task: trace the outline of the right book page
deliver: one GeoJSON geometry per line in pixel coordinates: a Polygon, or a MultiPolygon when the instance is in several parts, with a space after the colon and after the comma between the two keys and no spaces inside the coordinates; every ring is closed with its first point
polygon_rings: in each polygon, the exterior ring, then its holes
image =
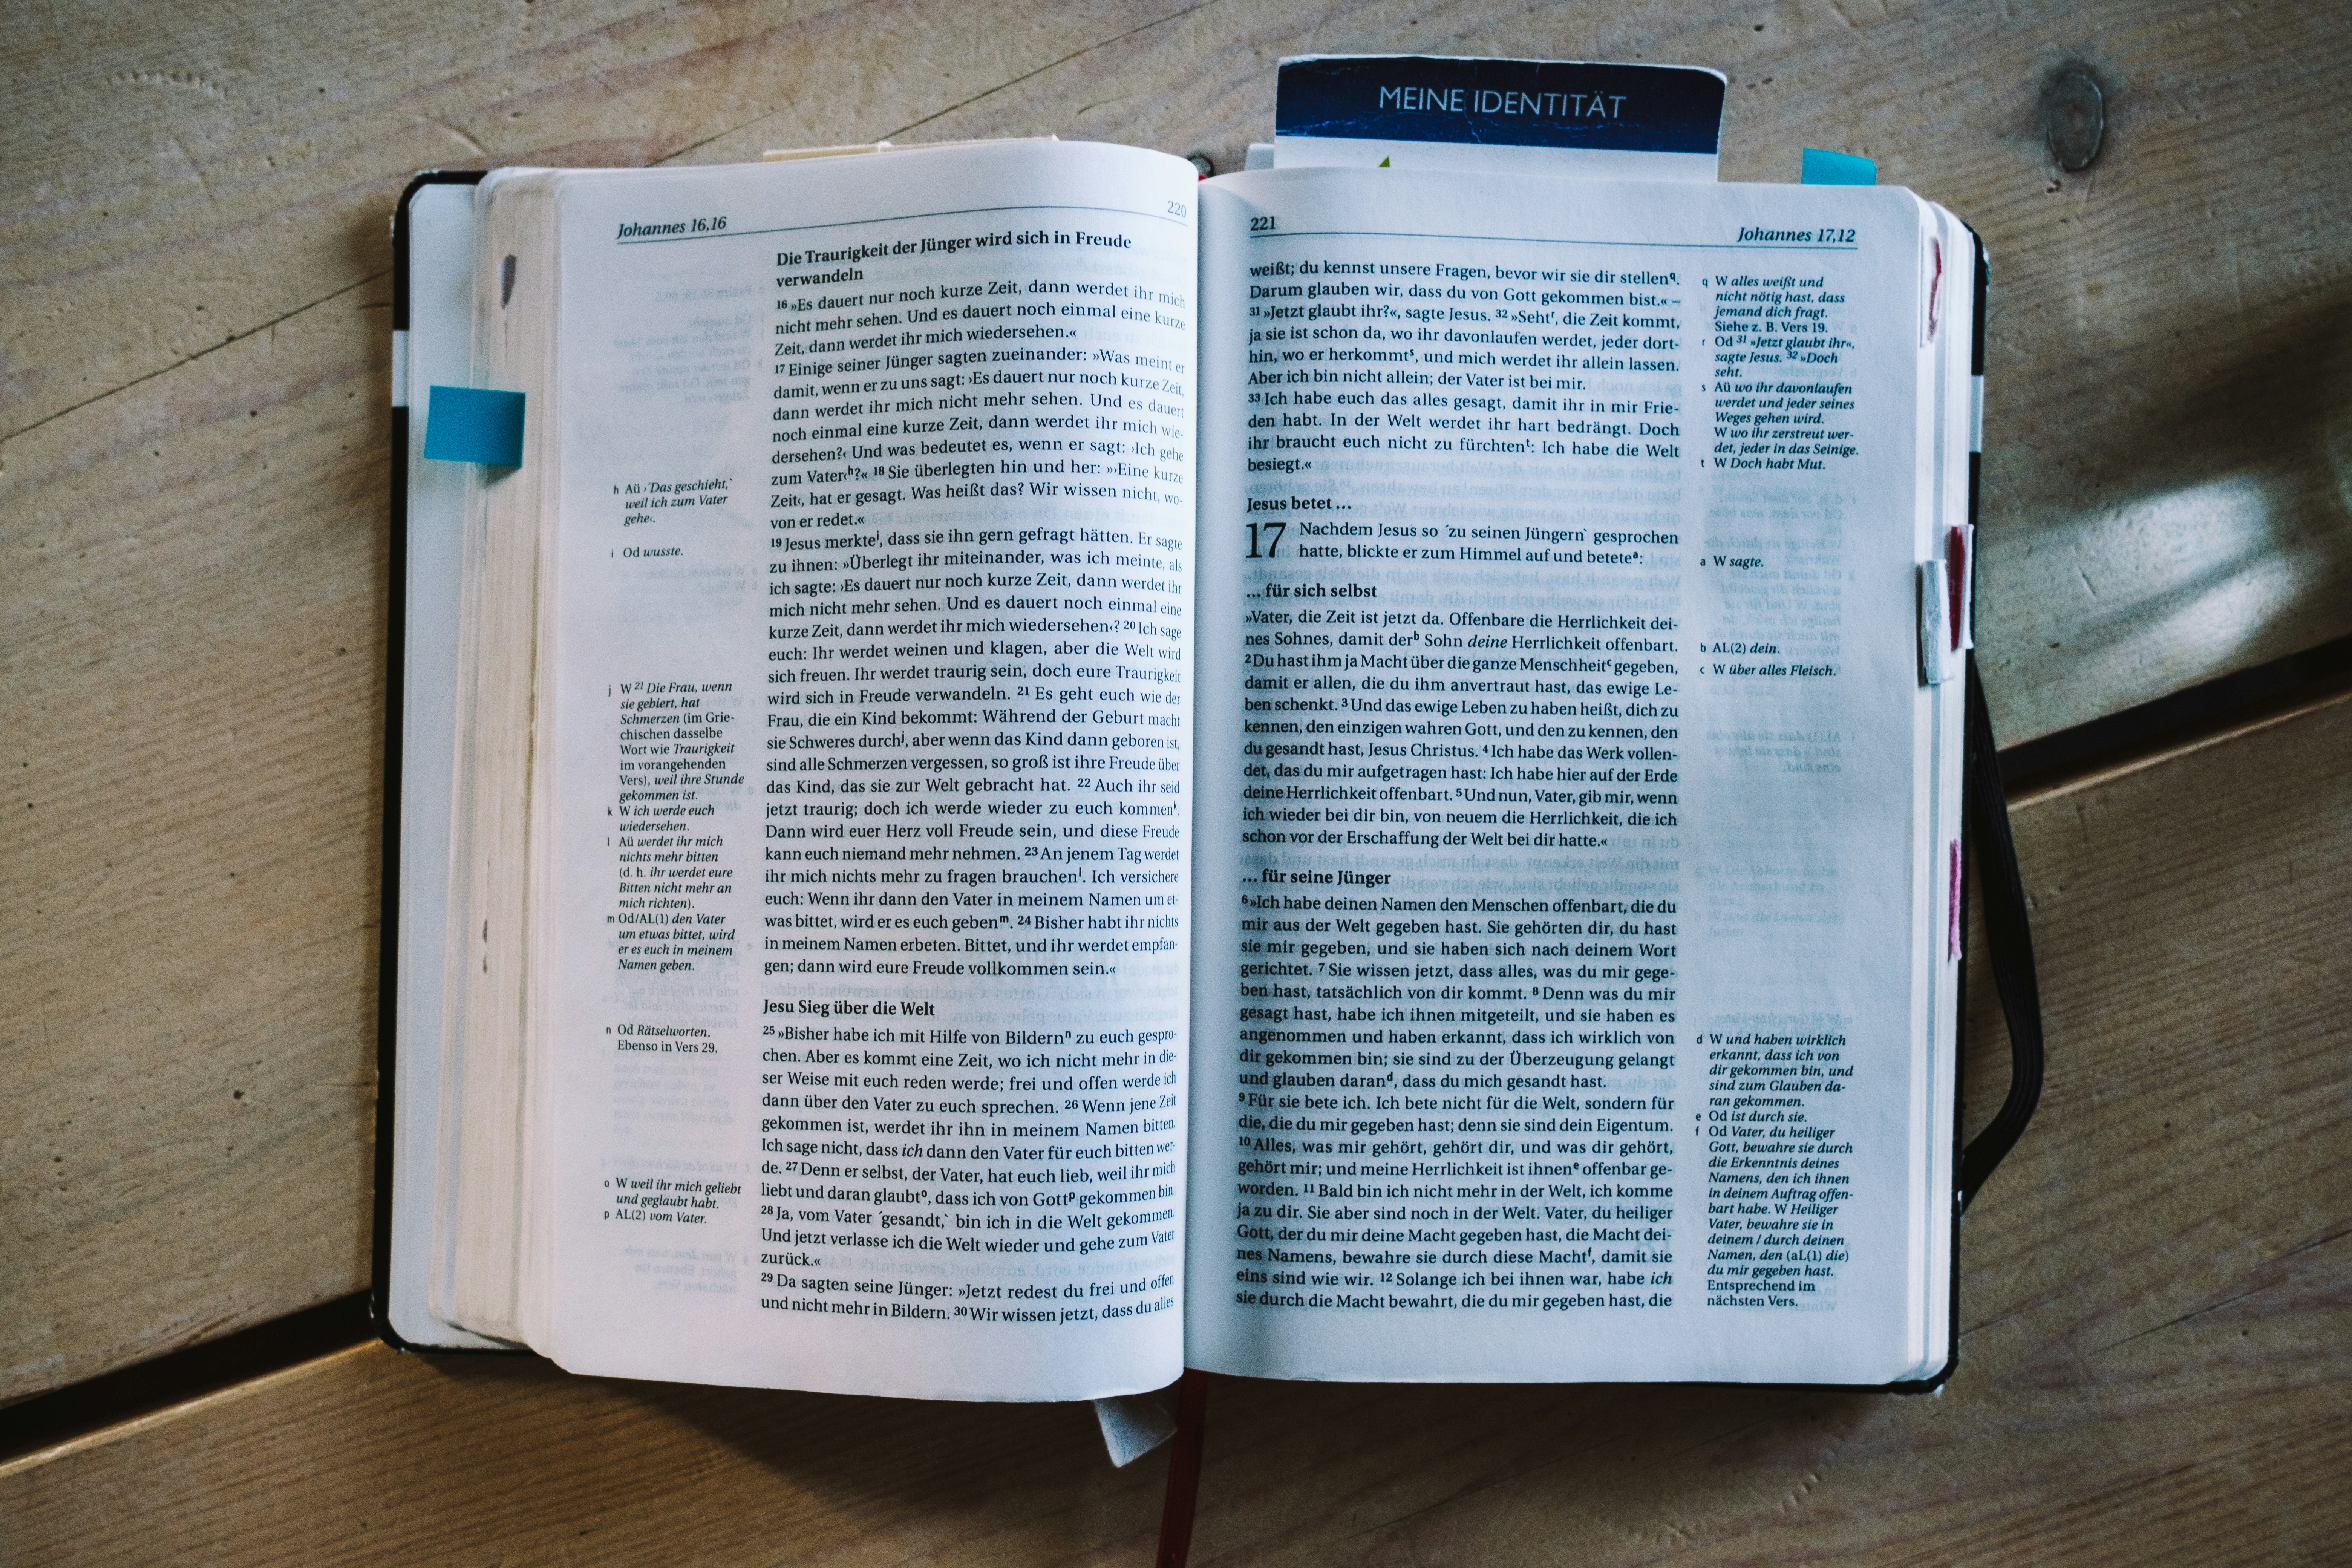
{"type": "Polygon", "coordinates": [[[1932,295],[1948,300],[1933,208],[1901,190],[1632,185],[1316,168],[1242,174],[1203,187],[1194,1100],[1188,1259],[1187,1364],[1249,1375],[1376,1380],[1707,1380],[1883,1384],[1937,1362],[1929,1253],[1950,1243],[1931,1172],[1951,1106],[1937,1014],[1949,1007],[1936,690],[1921,684],[1916,575],[1942,514],[1932,295]]]}

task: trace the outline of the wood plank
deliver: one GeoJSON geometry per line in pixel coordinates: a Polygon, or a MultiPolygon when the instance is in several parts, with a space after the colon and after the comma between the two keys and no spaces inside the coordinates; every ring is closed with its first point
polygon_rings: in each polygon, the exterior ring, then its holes
{"type": "Polygon", "coordinates": [[[401,0],[333,28],[291,0],[11,12],[0,16],[0,542],[18,569],[0,575],[5,768],[26,786],[0,817],[0,1218],[1,1401],[53,1387],[362,1287],[372,1095],[373,914],[382,654],[385,216],[409,170],[430,163],[729,161],[779,143],[1058,132],[1213,153],[1227,166],[1269,125],[1272,60],[1298,47],[1708,60],[1733,73],[1726,176],[1786,178],[1800,143],[1850,147],[1980,222],[2000,266],[1982,642],[2003,737],[2014,742],[2349,629],[2339,486],[2347,448],[2338,384],[2351,255],[2332,184],[2347,125],[2323,95],[2352,46],[2324,13],[2090,8],[1856,13],[1816,2],[1696,12],[1659,0],[1605,12],[1495,15],[1479,4],[1189,7],[1171,0],[1078,6],[855,5],[492,8],[401,0]],[[2111,149],[2086,178],[2052,178],[2031,109],[2047,70],[2080,57],[2114,88],[2111,149]],[[2217,90],[2265,103],[2263,114],[2204,115],[2217,90]]]}
{"type": "MultiPolygon", "coordinates": [[[[2049,1003],[2051,1071],[2041,1117],[1965,1225],[1961,1370],[1940,1399],[1717,1389],[1353,1386],[1218,1381],[1194,1561],[1350,1564],[1543,1558],[1601,1563],[2048,1561],[2121,1563],[2315,1561],[2338,1553],[2352,1517],[2352,1430],[2341,1420],[2352,1331],[2352,1195],[2342,1184],[2352,1079],[2340,1010],[2352,951],[2352,702],[2336,702],[2137,772],[2038,797],[2017,813],[2049,1003]]],[[[371,1345],[0,1470],[0,1542],[18,1558],[134,1559],[163,1540],[211,1555],[311,1563],[470,1553],[506,1562],[806,1561],[1139,1562],[1148,1548],[1163,1460],[1108,1470],[1081,1407],[959,1407],[572,1379],[532,1360],[404,1360],[371,1345]]],[[[1976,1009],[1971,1104],[1981,1118],[2004,1088],[1990,1008],[1976,1009]]]]}
{"type": "Polygon", "coordinates": [[[0,1389],[20,1397],[352,1290],[368,1270],[385,553],[382,510],[387,285],[380,279],[9,444],[0,484],[0,550],[9,563],[0,603],[0,768],[11,789],[0,816],[0,1389]]]}

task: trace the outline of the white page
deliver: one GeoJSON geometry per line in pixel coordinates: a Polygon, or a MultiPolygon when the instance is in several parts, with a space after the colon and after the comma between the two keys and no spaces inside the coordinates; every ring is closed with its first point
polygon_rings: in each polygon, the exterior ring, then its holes
{"type": "Polygon", "coordinates": [[[443,988],[448,903],[453,755],[466,476],[463,466],[423,459],[431,386],[467,384],[472,290],[473,186],[455,183],[425,184],[408,201],[410,348],[394,397],[409,410],[405,466],[405,576],[398,890],[395,1121],[387,1316],[396,1333],[414,1345],[492,1349],[499,1343],[464,1331],[434,1314],[428,1299],[436,1184],[449,1152],[440,1145],[443,988]]]}
{"type": "MultiPolygon", "coordinates": [[[[1929,1019],[1933,1035],[1923,1141],[1928,1157],[1926,1188],[1930,1220],[1924,1252],[1925,1359],[1913,1375],[1930,1378],[1946,1372],[1952,1347],[1956,1253],[1950,1232],[1957,1224],[1956,1168],[1959,1152],[1955,1107],[1958,1089],[1960,958],[1966,934],[1960,844],[1964,832],[1965,658],[1958,654],[1947,679],[1934,688],[1935,825],[1928,844],[1944,846],[1925,932],[1935,983],[1929,1019]]],[[[1939,560],[1950,529],[1969,524],[1975,237],[1953,214],[1934,207],[1940,254],[1931,248],[1928,260],[1929,287],[1942,289],[1929,333],[1935,358],[1938,510],[1927,552],[1939,560]]],[[[1970,646],[1964,608],[1958,647],[1970,646]]]]}
{"type": "Polygon", "coordinates": [[[1928,706],[1916,680],[1913,574],[1928,517],[1919,471],[1921,204],[1903,191],[1649,187],[1321,169],[1239,174],[1204,195],[1202,624],[1194,1174],[1187,1353],[1191,1365],[1259,1375],[1433,1380],[1666,1379],[1885,1382],[1921,1363],[1919,911],[1926,909],[1928,706]]]}
{"type": "Polygon", "coordinates": [[[563,185],[562,487],[551,566],[553,839],[537,1049],[554,1070],[551,1354],[576,1372],[935,1397],[1072,1399],[1159,1388],[1178,1373],[1187,1020],[1194,177],[1184,163],[1134,149],[1032,143],[756,167],[589,176],[563,185]]]}
{"type": "MultiPolygon", "coordinates": [[[[430,1297],[435,1311],[476,1331],[519,1342],[532,1338],[522,1286],[545,1262],[545,1237],[533,1226],[531,1196],[540,1173],[527,1155],[543,1103],[543,1076],[532,1073],[523,1030],[530,978],[530,919],[541,897],[528,873],[537,689],[535,637],[541,549],[538,524],[556,445],[525,427],[524,463],[513,468],[466,465],[466,521],[461,542],[450,863],[452,900],[459,912],[446,922],[439,1134],[445,1159],[436,1199],[436,1251],[430,1297]]],[[[495,169],[476,184],[467,385],[523,390],[544,400],[551,378],[552,257],[521,238],[543,228],[552,209],[552,172],[495,169]]]]}

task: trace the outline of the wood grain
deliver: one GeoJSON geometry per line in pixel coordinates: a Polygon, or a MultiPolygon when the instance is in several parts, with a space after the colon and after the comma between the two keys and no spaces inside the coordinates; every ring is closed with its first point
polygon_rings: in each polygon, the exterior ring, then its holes
{"type": "MultiPolygon", "coordinates": [[[[1378,1564],[1449,1561],[2219,1563],[2339,1562],[2352,1515],[2352,1429],[2341,1419],[2352,1322],[2352,1066],[2341,1009],[2352,921],[2339,893],[2352,871],[2352,702],[2341,702],[2022,806],[2014,818],[2036,908],[2052,1055],[2042,1115],[1964,1226],[1961,1369],[1941,1398],[1686,1388],[1349,1386],[1216,1382],[1194,1562],[1378,1564]]],[[[1083,1406],[959,1406],[572,1379],[532,1359],[406,1359],[370,1345],[0,1469],[0,1548],[14,1559],[129,1562],[172,1554],[307,1563],[470,1557],[504,1562],[1133,1563],[1149,1552],[1163,1458],[1111,1472],[1083,1406]]],[[[2004,1089],[2000,1034],[1981,1004],[1971,1034],[1971,1105],[1980,1119],[2004,1089]]]]}
{"type": "Polygon", "coordinates": [[[0,735],[5,735],[0,968],[0,1388],[29,1394],[351,1290],[367,1271],[385,541],[381,510],[383,447],[366,435],[385,375],[387,285],[378,280],[8,444],[0,508],[0,735]]]}
{"type": "Polygon", "coordinates": [[[2352,37],[2323,7],[1882,7],[1825,2],[1532,10],[1484,4],[915,4],[479,5],[396,0],[327,22],[297,0],[89,1],[0,10],[0,769],[21,785],[0,816],[0,1400],[23,1397],[364,1285],[384,542],[386,216],[401,183],[422,165],[730,161],[782,144],[1055,132],[1238,157],[1269,126],[1273,60],[1302,47],[1700,60],[1731,73],[1726,177],[1788,178],[1800,144],[1849,148],[1979,223],[1999,265],[1980,641],[2003,739],[2019,742],[2351,630],[2352,248],[2336,188],[2351,121],[2335,101],[2352,37]],[[2109,85],[2108,150],[2084,176],[2054,175],[2033,112],[2042,81],[2075,60],[2109,85]]]}

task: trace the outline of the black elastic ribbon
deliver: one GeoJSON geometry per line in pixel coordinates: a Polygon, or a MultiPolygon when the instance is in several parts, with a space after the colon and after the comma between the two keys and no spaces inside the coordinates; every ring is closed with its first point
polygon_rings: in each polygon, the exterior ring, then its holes
{"type": "Polygon", "coordinates": [[[1963,1211],[2021,1136],[2036,1108],[2044,1078],[2044,1042],[2026,898],[2017,859],[1995,741],[1974,655],[1967,657],[1964,814],[1974,853],[1967,857],[1971,880],[1983,887],[1989,956],[2011,1047],[2011,1081],[2004,1102],[1988,1125],[1964,1148],[1958,1166],[1958,1197],[1963,1211]]]}

